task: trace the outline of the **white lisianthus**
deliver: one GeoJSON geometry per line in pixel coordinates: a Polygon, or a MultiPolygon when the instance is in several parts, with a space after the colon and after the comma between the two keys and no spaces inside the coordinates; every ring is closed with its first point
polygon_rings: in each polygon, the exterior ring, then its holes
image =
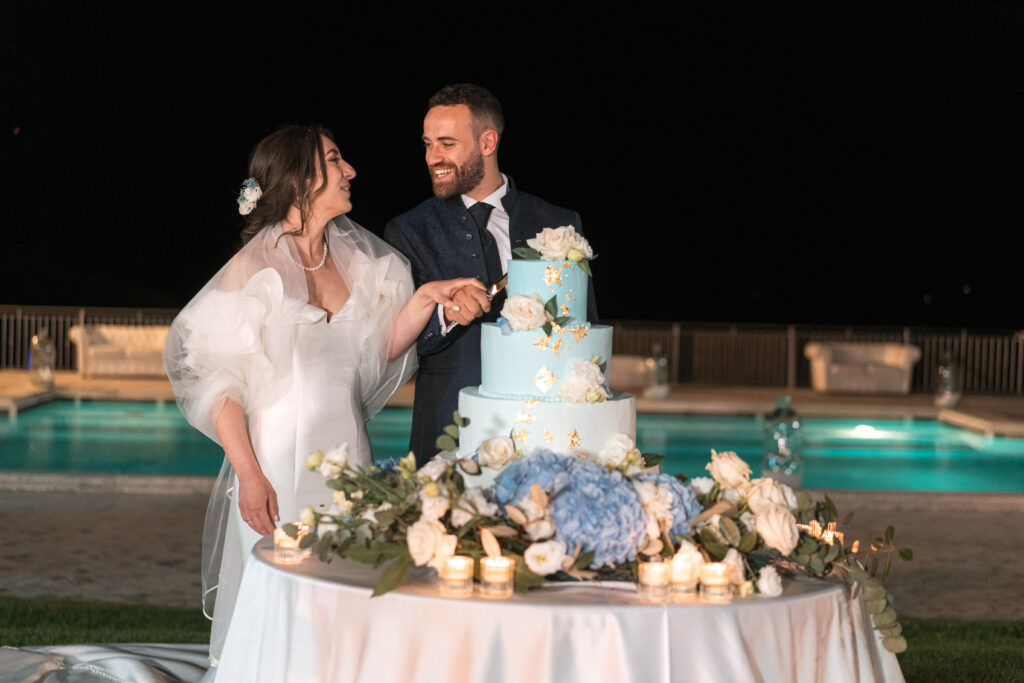
{"type": "Polygon", "coordinates": [[[440,493],[436,495],[430,495],[430,491],[425,487],[419,491],[419,497],[421,504],[421,520],[438,520],[448,511],[449,505],[449,500],[447,496],[440,493]]]}
{"type": "Polygon", "coordinates": [[[331,449],[323,456],[323,460],[319,467],[320,472],[326,479],[333,479],[341,475],[348,462],[348,444],[344,443],[331,449]]]}
{"type": "Polygon", "coordinates": [[[368,520],[375,524],[379,523],[375,513],[390,509],[394,506],[389,502],[385,501],[378,507],[370,509],[366,509],[358,516],[362,519],[368,520]]]}
{"type": "Polygon", "coordinates": [[[562,541],[552,540],[544,542],[534,543],[525,550],[524,559],[529,569],[540,576],[545,576],[556,572],[560,570],[566,554],[566,546],[562,541]]]}
{"type": "Polygon", "coordinates": [[[439,457],[431,460],[423,466],[417,472],[417,476],[422,480],[436,481],[448,470],[449,463],[439,457]]]}
{"type": "Polygon", "coordinates": [[[764,595],[770,597],[776,597],[782,593],[782,583],[781,578],[774,566],[769,565],[762,568],[758,575],[757,587],[759,592],[764,595]]]}
{"type": "Polygon", "coordinates": [[[549,518],[539,518],[527,523],[525,529],[528,537],[533,541],[537,541],[549,538],[555,534],[556,529],[553,521],[549,518]]]}
{"type": "Polygon", "coordinates": [[[791,488],[769,477],[764,477],[752,480],[747,490],[747,498],[748,506],[755,515],[765,506],[771,504],[780,505],[794,511],[797,507],[796,497],[791,488]]]}
{"type": "Polygon", "coordinates": [[[324,454],[320,449],[307,455],[305,459],[305,465],[308,470],[313,470],[318,468],[322,463],[324,459],[324,454]]]}
{"type": "Polygon", "coordinates": [[[736,548],[730,548],[722,562],[729,567],[730,581],[734,584],[741,584],[744,580],[744,568],[742,556],[736,548]]]}
{"type": "Polygon", "coordinates": [[[458,539],[454,534],[444,534],[439,538],[434,550],[434,556],[429,560],[427,564],[439,573],[450,558],[454,556],[457,545],[458,539]]]}
{"type": "Polygon", "coordinates": [[[538,294],[534,293],[530,295],[513,294],[507,298],[501,310],[501,316],[507,320],[511,328],[516,331],[526,331],[539,328],[549,321],[544,307],[544,303],[538,294]]]}
{"type": "Polygon", "coordinates": [[[760,512],[756,514],[756,527],[759,534],[767,546],[775,549],[785,556],[790,554],[795,548],[799,539],[799,534],[793,514],[785,506],[769,504],[762,508],[760,512]]]}
{"type": "Polygon", "coordinates": [[[480,465],[499,471],[503,470],[513,458],[516,449],[513,440],[508,437],[497,437],[483,441],[477,451],[478,460],[480,465]]]}
{"type": "Polygon", "coordinates": [[[713,487],[714,483],[713,479],[709,477],[694,477],[689,480],[689,483],[694,492],[698,495],[705,495],[709,493],[713,487]]]}
{"type": "Polygon", "coordinates": [[[654,482],[644,481],[633,481],[633,486],[638,495],[645,513],[647,534],[649,538],[654,539],[660,538],[662,532],[667,532],[671,527],[673,518],[672,511],[672,495],[667,486],[661,486],[654,482]]]}
{"type": "Polygon", "coordinates": [[[307,506],[300,509],[299,518],[300,523],[311,527],[316,525],[317,521],[317,516],[313,506],[307,506]]]}
{"type": "Polygon", "coordinates": [[[482,487],[471,487],[465,491],[456,504],[451,513],[451,524],[455,527],[461,527],[472,519],[474,514],[479,514],[485,516],[495,516],[499,511],[497,505],[487,500],[484,495],[482,487]]]}
{"type": "Polygon", "coordinates": [[[527,245],[539,252],[542,260],[564,260],[569,249],[577,246],[575,238],[576,234],[574,226],[561,226],[556,228],[544,228],[533,238],[527,240],[527,245]]]}
{"type": "Polygon", "coordinates": [[[406,538],[409,551],[415,565],[422,566],[429,562],[434,556],[436,547],[445,531],[444,525],[438,521],[421,519],[410,526],[407,531],[406,538]]]}
{"type": "Polygon", "coordinates": [[[725,452],[721,453],[711,450],[711,462],[706,465],[706,469],[710,472],[713,478],[726,490],[740,488],[748,482],[751,471],[750,467],[735,452],[725,452]]]}

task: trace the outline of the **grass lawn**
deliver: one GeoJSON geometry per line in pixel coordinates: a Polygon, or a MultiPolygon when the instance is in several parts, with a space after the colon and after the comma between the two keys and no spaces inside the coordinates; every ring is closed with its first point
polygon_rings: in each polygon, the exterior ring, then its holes
{"type": "MultiPolygon", "coordinates": [[[[209,623],[198,609],[47,599],[24,599],[0,597],[0,645],[15,646],[86,643],[145,642],[206,644],[209,637],[209,623]]],[[[1024,621],[974,622],[946,620],[908,620],[903,623],[910,649],[898,657],[906,680],[910,682],[957,681],[984,682],[1024,681],[1024,621]]]]}

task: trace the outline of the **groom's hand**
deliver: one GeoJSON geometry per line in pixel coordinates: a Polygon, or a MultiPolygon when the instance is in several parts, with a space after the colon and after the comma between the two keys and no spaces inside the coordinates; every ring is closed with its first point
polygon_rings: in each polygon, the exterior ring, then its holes
{"type": "Polygon", "coordinates": [[[458,307],[459,311],[450,306],[444,309],[445,316],[449,322],[455,322],[461,325],[468,325],[474,320],[490,310],[490,301],[487,296],[486,291],[476,286],[467,286],[458,290],[452,295],[452,299],[458,307]]]}

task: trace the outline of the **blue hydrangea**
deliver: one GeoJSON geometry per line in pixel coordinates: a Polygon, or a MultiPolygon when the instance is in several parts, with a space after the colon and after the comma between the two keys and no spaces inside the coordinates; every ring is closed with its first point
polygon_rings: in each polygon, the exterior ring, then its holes
{"type": "Polygon", "coordinates": [[[595,554],[591,568],[632,561],[646,536],[645,515],[638,496],[630,482],[617,471],[611,472],[598,464],[577,459],[569,459],[568,485],[554,501],[552,505],[557,537],[565,542],[570,551],[582,542],[583,552],[594,550],[595,554]]]}
{"type": "Polygon", "coordinates": [[[494,484],[495,497],[500,505],[515,504],[530,494],[531,485],[535,483],[550,494],[565,487],[568,483],[567,469],[574,460],[545,449],[538,449],[529,455],[511,462],[497,477],[494,484]]]}
{"type": "Polygon", "coordinates": [[[510,336],[513,332],[508,320],[503,317],[498,317],[496,323],[501,332],[503,336],[510,336]]]}
{"type": "Polygon", "coordinates": [[[398,470],[398,461],[393,458],[389,458],[374,462],[373,464],[383,472],[394,472],[398,470]]]}
{"type": "Polygon", "coordinates": [[[642,473],[633,478],[638,481],[653,482],[661,486],[666,486],[671,493],[672,499],[673,526],[670,531],[671,534],[685,534],[691,531],[690,521],[700,513],[703,508],[697,500],[696,495],[690,486],[682,483],[675,477],[661,473],[642,473]]]}

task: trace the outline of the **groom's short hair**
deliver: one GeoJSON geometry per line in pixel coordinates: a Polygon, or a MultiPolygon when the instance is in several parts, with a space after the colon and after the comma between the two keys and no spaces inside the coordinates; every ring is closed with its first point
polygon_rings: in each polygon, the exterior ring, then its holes
{"type": "Polygon", "coordinates": [[[499,100],[489,91],[478,85],[466,83],[448,85],[440,89],[429,99],[427,109],[431,109],[438,106],[450,106],[465,105],[469,108],[473,118],[475,134],[479,135],[483,129],[488,127],[496,130],[500,139],[505,125],[503,113],[499,100]]]}

